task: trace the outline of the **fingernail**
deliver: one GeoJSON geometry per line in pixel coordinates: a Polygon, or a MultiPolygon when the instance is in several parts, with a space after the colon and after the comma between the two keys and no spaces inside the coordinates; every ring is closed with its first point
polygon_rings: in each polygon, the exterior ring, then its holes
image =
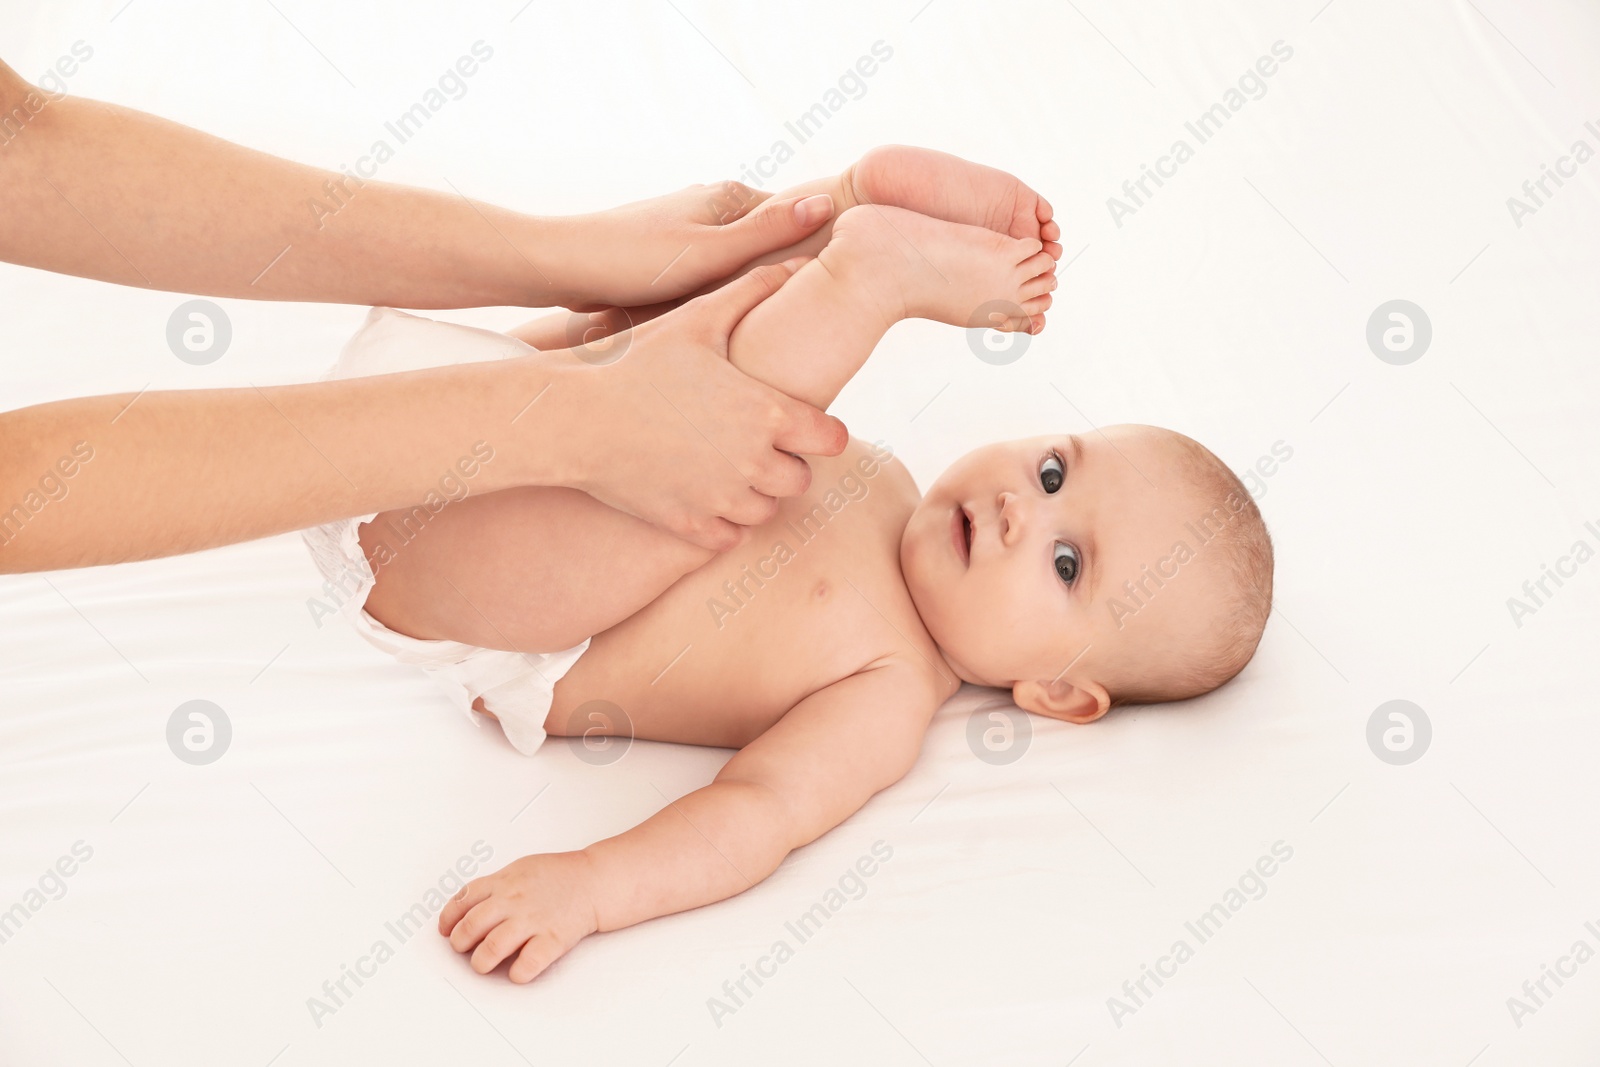
{"type": "Polygon", "coordinates": [[[795,220],[801,227],[808,227],[817,224],[829,217],[833,211],[833,203],[830,195],[818,194],[803,199],[795,205],[795,220]]]}

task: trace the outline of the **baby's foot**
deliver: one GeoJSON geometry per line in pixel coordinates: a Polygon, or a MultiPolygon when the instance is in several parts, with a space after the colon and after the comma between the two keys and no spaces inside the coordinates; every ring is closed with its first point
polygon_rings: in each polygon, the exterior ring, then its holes
{"type": "Polygon", "coordinates": [[[835,223],[832,239],[817,259],[832,274],[867,292],[890,322],[909,317],[928,318],[959,326],[1036,333],[1044,326],[1044,313],[1051,304],[1050,291],[1056,288],[1055,261],[1035,238],[1014,238],[986,228],[949,222],[898,207],[861,205],[843,212],[835,223]]]}
{"type": "Polygon", "coordinates": [[[845,189],[854,202],[897,206],[951,222],[980,226],[1017,238],[1036,238],[1053,258],[1061,258],[1060,231],[1049,203],[1017,178],[1005,172],[933,150],[893,144],[872,149],[843,174],[845,189]]]}

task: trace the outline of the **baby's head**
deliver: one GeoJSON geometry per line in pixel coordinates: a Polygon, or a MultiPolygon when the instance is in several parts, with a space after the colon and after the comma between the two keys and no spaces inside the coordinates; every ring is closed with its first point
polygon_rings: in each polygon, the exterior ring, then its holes
{"type": "Polygon", "coordinates": [[[1181,434],[1152,426],[1122,425],[1083,435],[1015,440],[982,447],[959,459],[929,488],[904,530],[900,551],[903,574],[920,615],[953,669],[967,682],[1010,688],[1018,705],[1032,712],[1076,722],[1091,722],[1115,704],[1176,700],[1203,694],[1231,679],[1253,656],[1271,606],[1274,550],[1252,496],[1234,474],[1204,446],[1181,434]]]}

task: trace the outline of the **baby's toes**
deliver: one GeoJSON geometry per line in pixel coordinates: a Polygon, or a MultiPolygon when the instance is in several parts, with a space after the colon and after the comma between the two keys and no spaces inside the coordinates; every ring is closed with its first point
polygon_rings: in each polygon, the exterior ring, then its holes
{"type": "Polygon", "coordinates": [[[1019,263],[1015,272],[1015,276],[1022,279],[1030,279],[1049,274],[1053,274],[1057,265],[1057,260],[1046,251],[1039,251],[1024,259],[1019,263]]]}
{"type": "Polygon", "coordinates": [[[1043,296],[1051,292],[1057,288],[1058,282],[1054,275],[1047,274],[1031,279],[1019,288],[1019,299],[1025,304],[1029,300],[1043,296]]]}
{"type": "Polygon", "coordinates": [[[1053,298],[1048,292],[1025,300],[1020,305],[1021,309],[1030,319],[1039,317],[1052,306],[1053,298]]]}
{"type": "Polygon", "coordinates": [[[1046,244],[1060,240],[1060,228],[1053,218],[1053,212],[1048,202],[1025,186],[1020,191],[1011,230],[1012,236],[1036,238],[1046,244]]]}
{"type": "Polygon", "coordinates": [[[1043,242],[1033,237],[1008,238],[1003,235],[997,235],[1003,248],[1009,243],[1009,255],[1013,263],[1024,263],[1043,253],[1043,242]]]}
{"type": "Polygon", "coordinates": [[[986,328],[1001,332],[1031,332],[1030,317],[1018,305],[1016,314],[1010,314],[999,312],[994,312],[989,315],[989,321],[985,324],[986,328]]]}

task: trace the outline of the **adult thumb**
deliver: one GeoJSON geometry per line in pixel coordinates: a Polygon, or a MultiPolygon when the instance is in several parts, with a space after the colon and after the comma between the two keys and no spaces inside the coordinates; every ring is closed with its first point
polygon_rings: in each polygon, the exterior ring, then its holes
{"type": "Polygon", "coordinates": [[[780,263],[758,266],[736,280],[692,301],[690,305],[701,304],[703,313],[709,318],[707,325],[721,339],[725,352],[727,339],[741,320],[754,308],[779,290],[788,279],[809,260],[805,257],[796,257],[780,263]]]}
{"type": "Polygon", "coordinates": [[[825,193],[781,199],[769,197],[746,215],[723,225],[718,236],[719,250],[731,257],[734,263],[744,263],[797,243],[816,231],[834,215],[834,204],[831,197],[825,193]]]}

